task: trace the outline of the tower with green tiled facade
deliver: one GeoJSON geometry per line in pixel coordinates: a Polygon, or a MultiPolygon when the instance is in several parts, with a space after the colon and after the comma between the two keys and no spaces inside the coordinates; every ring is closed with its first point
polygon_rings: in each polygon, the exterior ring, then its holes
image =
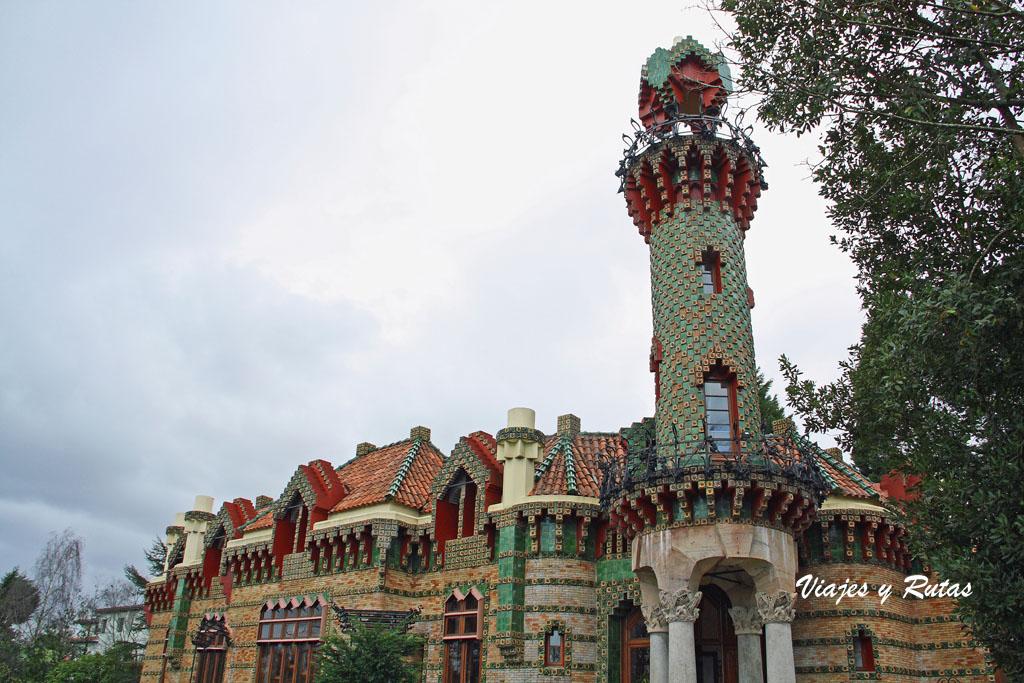
{"type": "Polygon", "coordinates": [[[676,439],[693,445],[712,435],[723,448],[745,434],[761,435],[750,312],[753,302],[745,271],[744,238],[763,185],[760,158],[752,142],[720,117],[731,82],[725,61],[689,38],[677,40],[670,50],[659,48],[648,60],[642,71],[639,105],[641,128],[619,171],[630,216],[650,248],[653,327],[650,367],[656,378],[656,442],[667,449],[676,439]]]}

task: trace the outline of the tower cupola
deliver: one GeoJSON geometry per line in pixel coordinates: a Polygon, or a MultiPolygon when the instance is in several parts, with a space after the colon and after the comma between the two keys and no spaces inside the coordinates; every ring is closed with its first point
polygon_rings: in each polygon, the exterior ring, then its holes
{"type": "Polygon", "coordinates": [[[688,38],[676,40],[671,49],[658,48],[642,68],[639,96],[639,122],[618,171],[629,214],[650,248],[653,328],[650,367],[655,376],[655,439],[658,444],[713,441],[719,450],[726,450],[743,438],[757,438],[761,433],[750,313],[752,299],[745,270],[744,237],[763,187],[763,163],[754,142],[722,117],[732,82],[725,59],[688,38]]]}

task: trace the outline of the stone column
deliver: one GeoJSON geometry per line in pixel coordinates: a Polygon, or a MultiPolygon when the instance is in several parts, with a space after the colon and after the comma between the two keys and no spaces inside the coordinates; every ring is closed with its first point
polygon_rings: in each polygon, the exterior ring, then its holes
{"type": "Polygon", "coordinates": [[[661,600],[666,612],[669,628],[668,668],[669,680],[673,683],[697,683],[697,674],[695,648],[694,625],[699,613],[698,604],[702,596],[700,591],[692,592],[684,588],[673,592],[662,591],[661,600]]]}
{"type": "Polygon", "coordinates": [[[792,642],[791,623],[795,616],[794,606],[796,594],[785,591],[778,591],[770,593],[755,593],[758,614],[765,627],[767,666],[767,683],[795,683],[795,666],[792,642]]]}
{"type": "Polygon", "coordinates": [[[739,606],[729,609],[737,638],[738,652],[738,683],[764,683],[761,646],[761,640],[762,624],[756,608],[739,606]]]}
{"type": "Polygon", "coordinates": [[[669,683],[669,644],[668,625],[666,619],[667,615],[664,605],[660,604],[645,604],[641,606],[650,640],[650,683],[669,683]]]}

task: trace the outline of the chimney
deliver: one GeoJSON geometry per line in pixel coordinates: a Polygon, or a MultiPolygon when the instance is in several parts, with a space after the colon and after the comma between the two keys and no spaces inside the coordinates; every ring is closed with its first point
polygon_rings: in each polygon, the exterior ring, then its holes
{"type": "Polygon", "coordinates": [[[211,496],[197,495],[192,510],[184,514],[184,523],[185,543],[184,556],[182,564],[188,566],[199,564],[203,561],[204,551],[204,539],[206,531],[209,525],[216,517],[212,512],[213,500],[211,496]]]}
{"type": "Polygon", "coordinates": [[[543,434],[535,429],[535,412],[528,408],[513,408],[508,411],[507,427],[498,431],[497,438],[497,459],[504,464],[503,481],[502,506],[506,507],[526,501],[534,485],[534,477],[535,467],[542,454],[543,434]]]}

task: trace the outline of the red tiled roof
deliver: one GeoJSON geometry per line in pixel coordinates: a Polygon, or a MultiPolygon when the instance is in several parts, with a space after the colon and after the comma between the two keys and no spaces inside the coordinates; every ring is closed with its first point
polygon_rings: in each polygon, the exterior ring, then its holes
{"type": "MultiPolygon", "coordinates": [[[[575,471],[576,493],[570,494],[566,471],[566,453],[564,449],[557,453],[534,486],[531,495],[576,495],[588,497],[599,497],[602,477],[599,463],[613,457],[620,458],[625,457],[622,441],[618,434],[600,433],[581,433],[573,439],[571,456],[575,471]]],[[[558,435],[544,437],[542,464],[558,443],[558,435]]]]}
{"type": "Polygon", "coordinates": [[[244,525],[244,531],[253,531],[272,527],[274,522],[273,517],[273,506],[268,506],[257,513],[257,516],[244,525]]]}
{"type": "MultiPolygon", "coordinates": [[[[336,512],[384,502],[389,499],[389,494],[403,465],[416,441],[406,440],[377,449],[352,459],[337,470],[337,476],[349,491],[330,511],[336,512]]],[[[431,482],[441,466],[443,458],[439,451],[427,441],[421,441],[396,489],[392,499],[396,502],[418,510],[423,509],[429,502],[431,482]]]]}

